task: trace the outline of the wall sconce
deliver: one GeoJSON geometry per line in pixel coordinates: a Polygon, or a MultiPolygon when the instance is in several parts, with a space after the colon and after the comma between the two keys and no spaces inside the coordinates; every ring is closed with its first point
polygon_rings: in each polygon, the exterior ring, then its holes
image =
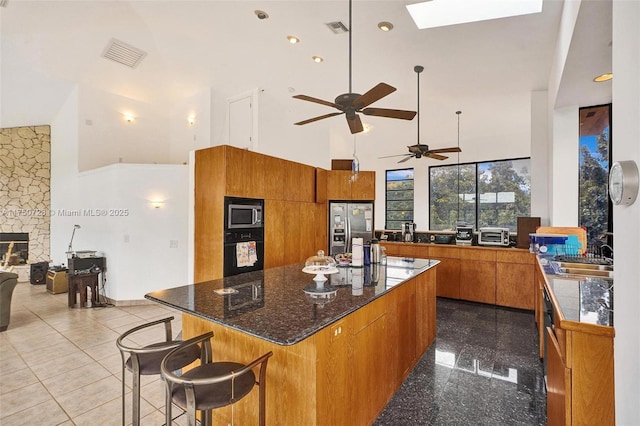
{"type": "Polygon", "coordinates": [[[158,200],[153,200],[148,203],[153,207],[153,208],[158,209],[164,206],[164,201],[158,200]]]}
{"type": "Polygon", "coordinates": [[[193,116],[189,116],[187,119],[187,120],[189,124],[189,125],[193,125],[195,121],[195,117],[193,116]]]}
{"type": "Polygon", "coordinates": [[[133,114],[131,113],[125,113],[123,114],[126,121],[130,123],[134,121],[135,118],[133,114]]]}

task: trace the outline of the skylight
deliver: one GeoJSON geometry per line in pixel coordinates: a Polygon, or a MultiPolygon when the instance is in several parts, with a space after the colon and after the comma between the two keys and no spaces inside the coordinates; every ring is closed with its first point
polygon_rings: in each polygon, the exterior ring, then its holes
{"type": "Polygon", "coordinates": [[[516,16],[542,12],[542,0],[431,0],[423,2],[407,5],[407,9],[419,29],[438,27],[516,16]]]}

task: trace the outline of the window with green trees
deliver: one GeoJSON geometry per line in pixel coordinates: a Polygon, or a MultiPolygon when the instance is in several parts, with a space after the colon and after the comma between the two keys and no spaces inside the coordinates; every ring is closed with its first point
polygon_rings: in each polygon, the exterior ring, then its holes
{"type": "Polygon", "coordinates": [[[604,233],[612,230],[611,217],[611,206],[608,194],[608,173],[610,166],[611,143],[610,138],[610,122],[611,104],[592,107],[580,108],[579,169],[579,225],[587,229],[588,246],[597,245],[604,233]]]}
{"type": "Polygon", "coordinates": [[[477,228],[491,226],[508,228],[516,232],[517,216],[529,216],[531,205],[530,176],[530,158],[442,166],[430,166],[429,171],[430,193],[429,200],[430,230],[454,230],[457,222],[464,222],[477,228]]]}
{"type": "Polygon", "coordinates": [[[385,229],[402,229],[402,222],[413,221],[414,209],[414,170],[412,169],[390,170],[386,170],[386,218],[385,229]]]}

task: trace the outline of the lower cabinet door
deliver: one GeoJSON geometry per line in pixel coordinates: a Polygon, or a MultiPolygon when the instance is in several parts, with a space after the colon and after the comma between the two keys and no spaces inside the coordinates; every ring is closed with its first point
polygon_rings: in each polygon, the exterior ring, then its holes
{"type": "Polygon", "coordinates": [[[562,356],[559,344],[552,329],[548,326],[545,331],[547,342],[547,424],[550,426],[562,426],[571,424],[571,370],[567,368],[562,356]]]}

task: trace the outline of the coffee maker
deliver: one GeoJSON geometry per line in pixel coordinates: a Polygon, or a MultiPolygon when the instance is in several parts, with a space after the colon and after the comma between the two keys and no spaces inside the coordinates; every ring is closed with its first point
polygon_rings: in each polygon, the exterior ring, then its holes
{"type": "Polygon", "coordinates": [[[403,241],[406,242],[414,242],[415,233],[416,229],[416,224],[412,222],[406,222],[404,223],[403,224],[403,241]]]}

